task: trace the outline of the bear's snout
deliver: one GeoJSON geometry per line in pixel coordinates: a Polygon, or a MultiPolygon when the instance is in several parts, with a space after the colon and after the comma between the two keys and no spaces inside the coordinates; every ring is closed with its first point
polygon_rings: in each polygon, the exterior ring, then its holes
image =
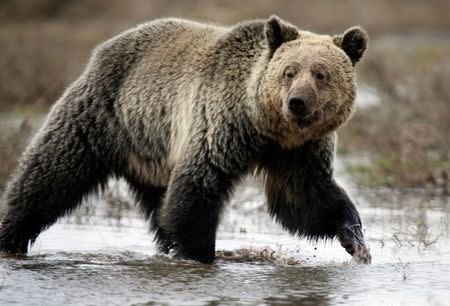
{"type": "Polygon", "coordinates": [[[288,97],[286,102],[289,115],[289,118],[295,122],[299,127],[304,128],[308,126],[314,122],[319,119],[319,112],[314,108],[317,104],[317,96],[314,91],[310,86],[299,86],[294,88],[288,97]]]}
{"type": "Polygon", "coordinates": [[[297,116],[301,116],[306,115],[307,111],[307,98],[303,96],[294,96],[289,98],[288,105],[290,111],[293,115],[297,116]]]}
{"type": "Polygon", "coordinates": [[[315,105],[317,105],[317,94],[314,88],[314,84],[311,84],[311,80],[306,76],[300,77],[291,84],[287,99],[287,107],[290,115],[296,119],[303,119],[310,116],[314,111],[315,105]]]}

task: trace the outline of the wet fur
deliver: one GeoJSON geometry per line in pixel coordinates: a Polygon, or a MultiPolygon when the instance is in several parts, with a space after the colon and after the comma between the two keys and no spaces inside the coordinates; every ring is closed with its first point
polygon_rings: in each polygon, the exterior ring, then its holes
{"type": "Polygon", "coordinates": [[[273,144],[265,153],[265,157],[262,161],[260,171],[265,180],[265,188],[269,211],[282,225],[286,229],[293,234],[310,238],[315,240],[319,238],[333,238],[339,230],[357,225],[360,229],[362,225],[358,212],[344,190],[337,185],[333,177],[333,161],[335,146],[335,136],[331,135],[319,140],[311,140],[298,149],[282,149],[278,144],[273,144]]]}
{"type": "MultiPolygon", "coordinates": [[[[214,259],[216,229],[223,206],[241,177],[256,168],[263,169],[267,182],[269,210],[290,232],[313,237],[333,237],[340,225],[359,221],[358,215],[345,193],[332,181],[331,162],[335,152],[326,149],[320,156],[314,155],[316,145],[307,144],[292,151],[284,149],[262,132],[265,128],[255,107],[261,97],[259,83],[267,65],[282,41],[295,36],[292,31],[298,31],[294,26],[282,27],[271,32],[274,37],[269,41],[266,21],[259,20],[242,23],[230,28],[175,19],[163,19],[147,23],[114,37],[96,48],[84,73],[66,91],[53,107],[43,127],[23,154],[19,166],[5,191],[0,237],[0,252],[25,253],[40,233],[79,205],[83,198],[102,189],[110,177],[124,177],[128,182],[145,216],[149,219],[159,247],[164,253],[173,247],[181,257],[210,262],[214,259]]],[[[330,146],[328,138],[318,143],[330,146]]],[[[320,133],[327,134],[338,125],[320,133]]]]}

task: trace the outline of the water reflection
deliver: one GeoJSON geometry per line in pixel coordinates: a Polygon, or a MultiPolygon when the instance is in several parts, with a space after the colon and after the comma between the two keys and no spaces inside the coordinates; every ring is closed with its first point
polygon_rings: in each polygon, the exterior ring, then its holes
{"type": "Polygon", "coordinates": [[[269,218],[265,211],[263,195],[257,181],[246,181],[227,209],[219,231],[217,247],[225,253],[212,265],[202,265],[194,262],[174,260],[166,256],[158,255],[147,232],[148,226],[127,199],[126,191],[121,183],[112,186],[108,201],[115,204],[108,204],[105,198],[93,199],[72,216],[61,221],[40,237],[29,256],[20,258],[0,258],[0,304],[41,305],[55,304],[132,305],[214,305],[233,304],[256,305],[310,304],[314,305],[347,304],[359,305],[444,303],[449,299],[448,284],[450,279],[449,198],[422,198],[420,191],[413,190],[403,193],[386,190],[357,189],[352,185],[347,186],[358,204],[365,222],[367,239],[374,258],[372,266],[354,265],[343,249],[335,242],[313,244],[290,236],[269,218]],[[253,258],[241,250],[255,250],[253,258]]]}

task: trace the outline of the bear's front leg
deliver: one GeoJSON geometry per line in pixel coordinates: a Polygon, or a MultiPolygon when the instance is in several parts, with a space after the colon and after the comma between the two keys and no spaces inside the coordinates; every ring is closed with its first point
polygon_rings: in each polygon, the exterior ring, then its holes
{"type": "Polygon", "coordinates": [[[218,223],[223,204],[227,199],[232,188],[233,178],[224,173],[205,158],[201,157],[188,162],[174,170],[163,205],[159,212],[159,224],[175,244],[176,257],[195,260],[205,263],[211,263],[215,257],[215,242],[218,223]]]}
{"type": "Polygon", "coordinates": [[[334,182],[336,181],[332,180],[327,183],[329,184],[324,184],[319,200],[321,204],[316,208],[320,213],[329,215],[328,211],[335,212],[334,217],[333,214],[331,222],[336,221],[336,236],[340,242],[340,243],[356,262],[369,264],[371,261],[371,254],[364,241],[361,219],[357,210],[345,191],[334,182]]]}
{"type": "Polygon", "coordinates": [[[335,141],[333,134],[322,139],[308,142],[298,149],[286,150],[275,146],[269,149],[261,164],[265,178],[266,194],[270,213],[288,230],[293,234],[307,237],[312,239],[337,237],[342,245],[353,257],[357,262],[370,263],[371,255],[363,240],[362,223],[358,211],[344,190],[337,185],[333,177],[333,165],[335,141]]]}

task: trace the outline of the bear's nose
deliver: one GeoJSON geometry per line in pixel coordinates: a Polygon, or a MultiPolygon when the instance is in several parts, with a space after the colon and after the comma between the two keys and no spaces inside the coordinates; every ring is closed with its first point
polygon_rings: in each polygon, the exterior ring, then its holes
{"type": "Polygon", "coordinates": [[[296,115],[300,115],[304,113],[306,109],[306,102],[305,98],[301,97],[293,97],[289,99],[289,109],[292,113],[296,115]]]}

